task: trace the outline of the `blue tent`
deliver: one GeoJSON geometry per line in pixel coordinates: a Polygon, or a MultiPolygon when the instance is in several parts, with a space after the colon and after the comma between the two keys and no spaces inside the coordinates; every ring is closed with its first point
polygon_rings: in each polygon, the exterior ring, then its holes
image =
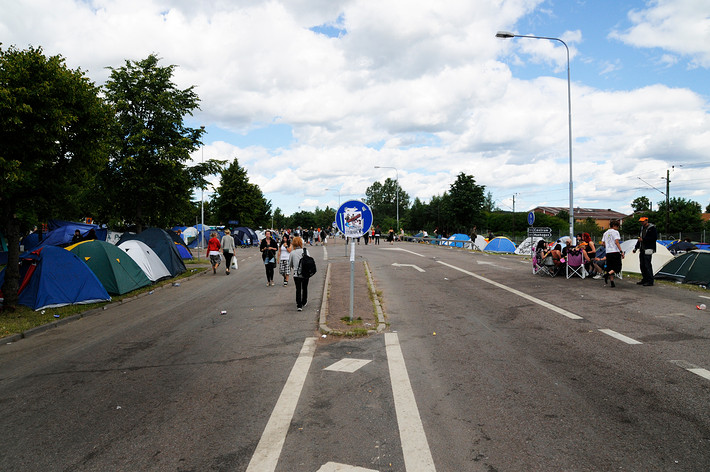
{"type": "Polygon", "coordinates": [[[176,232],[172,230],[165,231],[171,238],[177,249],[179,254],[182,259],[192,259],[193,257],[187,246],[185,242],[176,232]]]}
{"type": "Polygon", "coordinates": [[[489,252],[514,253],[516,248],[515,244],[511,240],[506,237],[499,236],[494,238],[488,242],[483,251],[489,252]]]}
{"type": "Polygon", "coordinates": [[[105,241],[108,233],[107,228],[102,228],[97,225],[64,221],[60,220],[50,220],[48,224],[49,231],[43,235],[41,242],[34,232],[22,241],[25,251],[32,251],[40,246],[65,246],[71,244],[76,229],[79,230],[81,234],[85,239],[91,230],[94,230],[96,236],[95,239],[105,241]]]}
{"type": "MultiPolygon", "coordinates": [[[[85,304],[112,300],[101,283],[91,270],[74,254],[64,249],[53,246],[44,246],[24,256],[21,260],[20,272],[19,303],[37,310],[62,306],[72,304],[85,304]]],[[[0,274],[0,287],[4,284],[5,269],[0,274]]]]}
{"type": "Polygon", "coordinates": [[[233,230],[235,234],[238,232],[248,235],[242,240],[244,245],[251,245],[256,246],[260,244],[260,241],[258,236],[254,230],[248,227],[238,227],[233,230]],[[249,239],[251,240],[249,243],[249,239]]]}
{"type": "Polygon", "coordinates": [[[148,228],[139,234],[131,233],[124,233],[116,244],[119,245],[124,241],[129,240],[138,240],[149,246],[161,260],[173,277],[187,271],[186,267],[171,236],[165,230],[158,228],[148,228]]]}
{"type": "MultiPolygon", "coordinates": [[[[457,233],[448,238],[448,240],[453,241],[470,241],[470,236],[460,233],[457,233]]],[[[468,248],[472,247],[470,242],[465,243],[461,242],[451,242],[449,243],[441,243],[447,245],[461,248],[465,247],[468,248]]]]}

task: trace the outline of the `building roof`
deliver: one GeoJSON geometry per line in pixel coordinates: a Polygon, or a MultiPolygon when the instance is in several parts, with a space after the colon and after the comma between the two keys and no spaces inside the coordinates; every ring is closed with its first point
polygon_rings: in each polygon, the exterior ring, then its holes
{"type": "MultiPolygon", "coordinates": [[[[595,220],[604,219],[604,220],[611,219],[625,219],[628,215],[609,209],[581,208],[574,208],[574,219],[582,219],[591,218],[595,220]]],[[[531,211],[536,212],[540,212],[551,215],[555,215],[562,211],[569,211],[569,207],[558,207],[538,206],[531,211]]]]}

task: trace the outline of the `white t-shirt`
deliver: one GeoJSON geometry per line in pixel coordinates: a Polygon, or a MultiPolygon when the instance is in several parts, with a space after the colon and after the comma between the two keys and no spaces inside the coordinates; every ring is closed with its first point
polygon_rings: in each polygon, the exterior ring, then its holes
{"type": "Polygon", "coordinates": [[[602,240],[605,245],[607,253],[616,253],[620,252],[616,244],[616,240],[620,240],[620,234],[617,230],[610,228],[603,235],[602,240]]]}

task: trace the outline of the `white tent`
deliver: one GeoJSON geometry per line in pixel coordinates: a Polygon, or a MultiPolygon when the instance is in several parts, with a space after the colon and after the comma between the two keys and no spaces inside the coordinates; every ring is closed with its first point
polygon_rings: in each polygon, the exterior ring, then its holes
{"type": "Polygon", "coordinates": [[[117,246],[129,255],[138,265],[152,282],[167,277],[172,276],[165,265],[150,247],[141,241],[137,240],[126,240],[117,246]]]}
{"type": "Polygon", "coordinates": [[[532,252],[534,252],[535,247],[539,241],[544,238],[538,237],[528,237],[519,244],[514,253],[520,255],[531,255],[532,252]]]}
{"type": "Polygon", "coordinates": [[[487,244],[487,242],[483,236],[479,235],[477,235],[475,240],[474,240],[472,249],[475,250],[483,251],[485,247],[487,244]]]}
{"type": "MultiPolygon", "coordinates": [[[[639,250],[635,253],[632,252],[636,244],[637,239],[624,241],[621,245],[622,249],[625,253],[622,265],[622,271],[625,272],[640,273],[639,250]]],[[[667,262],[674,258],[667,248],[659,243],[656,243],[656,251],[652,257],[652,265],[654,274],[660,270],[667,262]]]]}

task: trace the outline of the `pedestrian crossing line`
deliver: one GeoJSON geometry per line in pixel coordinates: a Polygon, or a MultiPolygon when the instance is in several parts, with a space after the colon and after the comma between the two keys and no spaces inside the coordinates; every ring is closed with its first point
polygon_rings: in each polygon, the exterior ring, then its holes
{"type": "Polygon", "coordinates": [[[502,289],[519,296],[539,305],[549,309],[568,318],[575,320],[579,320],[583,319],[582,317],[556,306],[532,296],[520,291],[499,283],[492,280],[469,271],[465,270],[442,261],[437,261],[438,263],[459,271],[466,274],[502,289]]]}
{"type": "Polygon", "coordinates": [[[310,337],[305,339],[303,346],[288,378],[249,464],[246,472],[270,472],[275,470],[305,381],[315,352],[316,338],[310,337]]]}

